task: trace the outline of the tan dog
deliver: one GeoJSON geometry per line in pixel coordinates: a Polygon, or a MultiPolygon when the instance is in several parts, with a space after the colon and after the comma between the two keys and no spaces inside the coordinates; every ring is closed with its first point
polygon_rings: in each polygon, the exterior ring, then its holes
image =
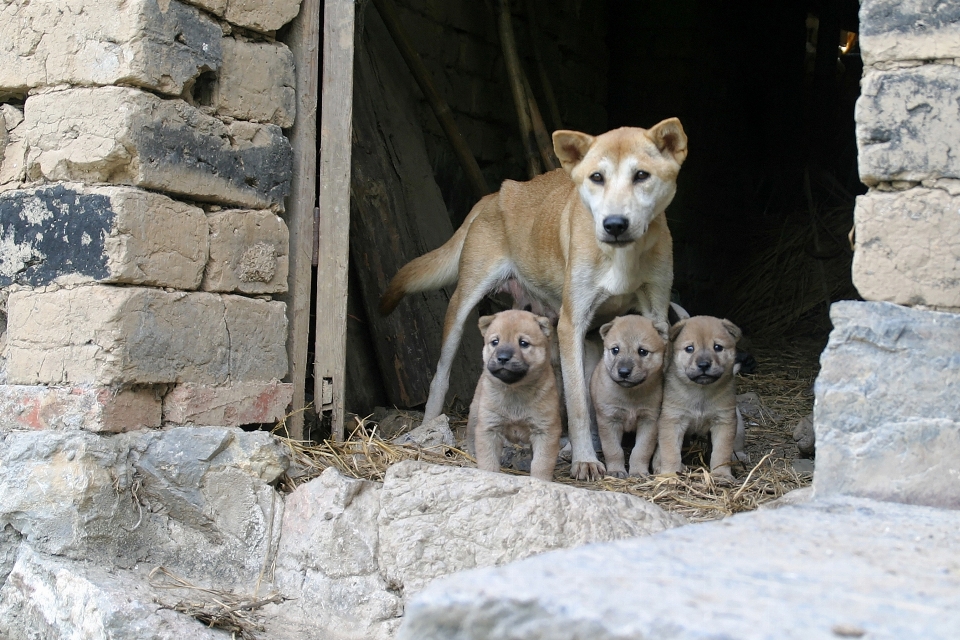
{"type": "Polygon", "coordinates": [[[630,457],[630,476],[648,475],[650,462],[658,442],[657,424],[662,398],[664,341],[649,318],[628,314],[600,327],[600,335],[603,340],[603,360],[594,370],[590,386],[592,401],[608,475],[623,479],[627,476],[621,442],[624,432],[636,432],[636,442],[630,457]]]}
{"type": "Polygon", "coordinates": [[[380,311],[389,314],[405,294],[458,284],[447,309],[441,354],[425,410],[427,421],[442,412],[451,368],[468,314],[486,294],[512,280],[525,292],[524,299],[537,301],[545,308],[559,310],[558,337],[573,458],[571,476],[582,479],[599,479],[605,471],[592,448],[587,386],[584,371],[584,337],[588,329],[634,309],[652,320],[665,337],[668,329],[667,310],[673,277],[672,242],[664,211],[675,195],[677,174],[687,154],[687,138],[679,121],[673,117],[649,129],[621,128],[596,137],[572,131],[558,131],[553,134],[554,150],[564,167],[524,183],[505,180],[499,192],[485,197],[476,205],[453,237],[439,248],[403,266],[382,297],[380,311]]]}
{"type": "Polygon", "coordinates": [[[530,476],[547,481],[552,481],[562,431],[559,393],[550,357],[552,326],[550,320],[525,311],[511,310],[480,318],[479,326],[484,338],[484,365],[470,409],[467,430],[467,448],[476,455],[478,468],[489,471],[499,471],[503,438],[515,442],[531,443],[533,455],[530,476]]]}
{"type": "Polygon", "coordinates": [[[726,480],[733,480],[730,464],[737,428],[735,374],[736,343],[741,336],[741,330],[728,320],[705,316],[695,316],[678,322],[670,328],[670,356],[665,369],[663,400],[658,426],[659,440],[660,473],[674,473],[681,470],[681,447],[685,435],[710,435],[712,444],[710,470],[715,477],[726,480]]]}

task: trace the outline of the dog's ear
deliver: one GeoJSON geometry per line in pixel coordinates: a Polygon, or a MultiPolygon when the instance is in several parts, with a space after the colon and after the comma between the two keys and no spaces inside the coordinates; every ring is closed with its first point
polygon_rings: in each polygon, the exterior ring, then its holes
{"type": "Polygon", "coordinates": [[[670,342],[675,342],[677,338],[686,324],[688,319],[683,319],[676,323],[670,327],[668,336],[670,342]]]}
{"type": "Polygon", "coordinates": [[[678,118],[667,118],[648,130],[648,135],[654,142],[660,151],[673,157],[678,164],[682,164],[687,156],[687,137],[678,118]]]}
{"type": "Polygon", "coordinates": [[[553,328],[553,323],[549,318],[542,316],[537,316],[536,318],[537,322],[541,329],[544,335],[549,338],[551,336],[553,328]]]}
{"type": "Polygon", "coordinates": [[[601,326],[599,330],[599,334],[602,340],[603,340],[612,328],[614,323],[611,321],[601,326]]]}
{"type": "Polygon", "coordinates": [[[490,325],[496,317],[493,315],[487,315],[479,318],[478,324],[481,334],[485,334],[490,325]]]}
{"type": "Polygon", "coordinates": [[[554,132],[552,136],[555,152],[562,165],[563,169],[569,174],[582,160],[596,138],[587,134],[568,130],[559,130],[554,132]]]}
{"type": "Polygon", "coordinates": [[[721,322],[723,326],[734,339],[735,341],[739,341],[742,336],[742,332],[739,327],[738,327],[730,321],[726,319],[722,319],[721,322]]]}

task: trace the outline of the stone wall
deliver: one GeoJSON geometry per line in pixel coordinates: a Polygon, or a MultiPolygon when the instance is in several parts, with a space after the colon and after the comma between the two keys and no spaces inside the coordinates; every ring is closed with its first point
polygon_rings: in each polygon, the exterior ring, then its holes
{"type": "Polygon", "coordinates": [[[16,0],[0,5],[0,387],[0,429],[32,429],[118,431],[169,424],[236,425],[274,421],[284,414],[293,389],[278,381],[287,374],[285,305],[270,298],[287,290],[288,231],[282,215],[292,172],[291,146],[281,129],[292,125],[295,114],[294,67],[291,51],[276,39],[276,31],[298,14],[299,0],[268,2],[201,0],[79,0],[65,4],[16,0]]]}
{"type": "Polygon", "coordinates": [[[858,198],[855,212],[856,250],[853,263],[853,281],[866,302],[837,303],[830,313],[835,327],[824,355],[816,395],[817,469],[814,482],[818,494],[841,493],[960,509],[960,426],[957,403],[960,366],[960,157],[955,153],[960,134],[960,11],[957,7],[920,0],[902,3],[891,0],[869,0],[861,3],[861,47],[865,68],[862,94],[856,110],[860,178],[871,190],[858,198]]]}

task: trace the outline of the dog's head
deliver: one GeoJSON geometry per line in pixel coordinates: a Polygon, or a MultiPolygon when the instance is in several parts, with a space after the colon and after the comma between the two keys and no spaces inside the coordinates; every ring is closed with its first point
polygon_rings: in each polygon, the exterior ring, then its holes
{"type": "Polygon", "coordinates": [[[617,318],[601,327],[599,332],[604,344],[603,364],[610,378],[622,387],[634,387],[661,374],[665,343],[650,319],[637,315],[629,315],[617,318]]]}
{"type": "Polygon", "coordinates": [[[742,335],[740,329],[729,320],[706,316],[695,316],[678,322],[670,328],[670,340],[672,347],[673,367],[676,377],[701,385],[710,385],[733,375],[736,355],[736,343],[742,335]]]}
{"type": "Polygon", "coordinates": [[[563,167],[574,181],[584,204],[593,216],[597,241],[613,246],[625,246],[641,238],[650,224],[672,202],[676,189],[676,177],[687,154],[687,138],[678,119],[670,117],[649,129],[623,127],[595,137],[580,132],[560,130],[553,133],[554,149],[563,167]]]}
{"type": "Polygon", "coordinates": [[[527,311],[515,310],[508,310],[489,316],[480,317],[479,327],[484,339],[483,359],[487,372],[503,382],[510,384],[520,381],[529,375],[535,379],[546,368],[550,368],[550,338],[552,331],[552,324],[548,318],[535,315],[527,311]]]}

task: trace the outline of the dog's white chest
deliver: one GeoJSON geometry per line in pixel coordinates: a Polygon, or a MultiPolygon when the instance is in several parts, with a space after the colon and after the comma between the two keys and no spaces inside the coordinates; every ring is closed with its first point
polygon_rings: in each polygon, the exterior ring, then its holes
{"type": "Polygon", "coordinates": [[[634,252],[625,250],[618,250],[602,268],[596,283],[608,296],[620,296],[637,291],[642,283],[640,264],[634,252]]]}

